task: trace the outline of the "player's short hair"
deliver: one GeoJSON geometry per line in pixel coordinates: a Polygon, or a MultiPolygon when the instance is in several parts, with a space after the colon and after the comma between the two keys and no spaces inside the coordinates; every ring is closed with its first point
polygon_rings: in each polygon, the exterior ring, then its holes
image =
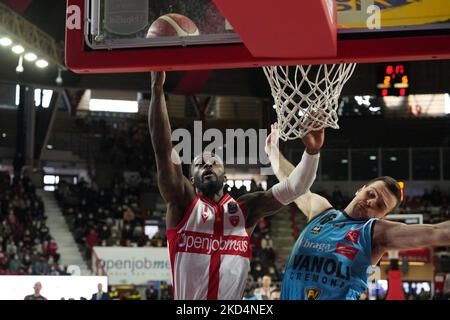
{"type": "Polygon", "coordinates": [[[397,181],[393,178],[389,176],[383,176],[372,179],[367,184],[366,182],[366,187],[378,181],[380,181],[384,182],[387,187],[395,197],[397,201],[396,200],[396,205],[392,210],[392,211],[398,208],[398,207],[401,203],[401,190],[400,186],[397,181]]]}

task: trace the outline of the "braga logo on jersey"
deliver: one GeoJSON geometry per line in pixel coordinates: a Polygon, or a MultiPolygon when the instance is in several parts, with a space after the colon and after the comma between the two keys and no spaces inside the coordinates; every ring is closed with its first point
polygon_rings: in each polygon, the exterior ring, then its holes
{"type": "Polygon", "coordinates": [[[306,294],[307,300],[317,300],[319,298],[320,294],[320,290],[318,289],[313,288],[310,288],[306,289],[306,294]]]}
{"type": "Polygon", "coordinates": [[[344,239],[351,242],[356,243],[358,242],[360,234],[360,231],[358,230],[349,230],[345,236],[344,239]]]}
{"type": "Polygon", "coordinates": [[[335,253],[342,255],[346,257],[351,260],[353,260],[356,255],[359,251],[359,250],[353,247],[340,243],[339,242],[335,250],[335,253]]]}
{"type": "Polygon", "coordinates": [[[331,244],[311,241],[307,239],[303,239],[300,245],[302,247],[308,249],[312,249],[318,252],[325,252],[333,250],[331,244]]]}

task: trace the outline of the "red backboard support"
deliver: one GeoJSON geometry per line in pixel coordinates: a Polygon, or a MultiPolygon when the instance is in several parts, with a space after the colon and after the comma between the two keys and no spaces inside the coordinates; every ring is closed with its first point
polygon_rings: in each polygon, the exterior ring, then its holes
{"type": "Polygon", "coordinates": [[[212,0],[228,20],[242,40],[253,57],[272,57],[281,58],[304,57],[314,57],[323,58],[336,56],[337,50],[337,17],[334,1],[320,0],[284,0],[282,5],[274,5],[274,1],[266,0],[212,0]]]}
{"type": "Polygon", "coordinates": [[[377,37],[337,40],[335,48],[333,42],[336,37],[336,27],[328,19],[324,0],[317,1],[305,0],[281,0],[276,3],[277,14],[268,19],[267,9],[274,10],[272,1],[272,7],[260,5],[269,1],[245,0],[245,10],[238,14],[232,14],[232,8],[239,2],[241,6],[243,2],[238,0],[215,0],[225,17],[234,23],[236,31],[244,43],[217,45],[200,45],[185,47],[162,47],[104,50],[92,50],[85,45],[85,0],[67,0],[68,6],[77,6],[81,13],[81,28],[66,29],[66,66],[73,71],[80,73],[101,73],[146,72],[160,70],[192,70],[255,67],[274,65],[316,64],[354,62],[362,63],[416,60],[450,59],[450,34],[383,38],[377,37]],[[292,25],[286,22],[286,17],[290,16],[292,12],[298,19],[310,17],[320,18],[312,25],[302,27],[300,31],[292,29],[292,25]],[[287,39],[289,32],[299,31],[295,35],[301,35],[294,41],[287,39]],[[260,14],[266,18],[255,27],[257,23],[256,17],[260,14]],[[269,35],[262,32],[258,35],[257,30],[273,30],[269,35]],[[321,5],[305,6],[306,2],[316,2],[321,5]],[[253,19],[244,14],[251,8],[253,19]],[[228,2],[231,7],[226,9],[228,2]],[[317,51],[323,49],[323,53],[317,51]],[[248,22],[249,28],[245,27],[248,22]]]}

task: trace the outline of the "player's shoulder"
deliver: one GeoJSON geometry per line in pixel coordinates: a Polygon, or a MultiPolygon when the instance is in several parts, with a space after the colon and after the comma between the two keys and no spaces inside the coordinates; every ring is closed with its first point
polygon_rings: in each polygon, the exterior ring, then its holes
{"type": "Polygon", "coordinates": [[[391,221],[384,219],[374,219],[373,226],[373,240],[378,243],[378,242],[382,243],[386,240],[386,236],[388,232],[394,228],[402,225],[402,223],[393,221],[391,221]]]}

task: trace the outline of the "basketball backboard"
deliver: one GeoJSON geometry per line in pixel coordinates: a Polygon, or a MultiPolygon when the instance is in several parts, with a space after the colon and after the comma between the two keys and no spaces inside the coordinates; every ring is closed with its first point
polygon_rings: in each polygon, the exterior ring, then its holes
{"type": "Polygon", "coordinates": [[[434,0],[409,1],[403,0],[280,0],[276,2],[264,0],[91,0],[68,0],[66,34],[66,65],[75,72],[146,72],[152,70],[184,70],[250,67],[274,65],[308,64],[354,62],[370,62],[441,59],[450,59],[450,1],[434,0]],[[153,22],[159,17],[171,13],[181,14],[191,19],[198,26],[199,34],[194,36],[161,36],[147,39],[146,35],[153,22]]]}

